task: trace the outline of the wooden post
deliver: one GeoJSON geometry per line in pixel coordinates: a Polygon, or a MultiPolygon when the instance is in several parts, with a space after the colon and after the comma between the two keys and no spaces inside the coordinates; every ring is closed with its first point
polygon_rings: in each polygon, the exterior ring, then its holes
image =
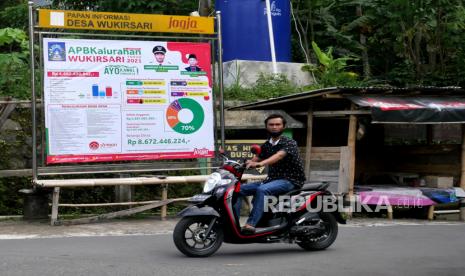
{"type": "Polygon", "coordinates": [[[338,181],[338,188],[337,192],[340,193],[348,193],[349,189],[349,174],[350,160],[351,156],[349,147],[345,146],[347,147],[340,147],[339,170],[338,181]]]}
{"type": "MultiPolygon", "coordinates": [[[[356,151],[355,147],[356,143],[357,121],[357,117],[354,115],[350,115],[349,123],[348,140],[348,146],[350,150],[350,156],[349,171],[348,173],[349,177],[348,181],[349,193],[348,191],[349,200],[352,200],[354,197],[354,191],[355,169],[355,164],[356,158],[355,160],[356,151]]],[[[351,110],[355,110],[355,105],[353,104],[352,103],[351,110]]],[[[348,213],[349,217],[351,217],[353,213],[348,213]]]]}
{"type": "MultiPolygon", "coordinates": [[[[166,201],[168,197],[168,184],[163,184],[162,187],[162,201],[166,201]]],[[[161,208],[161,219],[164,220],[166,219],[167,213],[167,205],[163,205],[161,208]]]]}
{"type": "Polygon", "coordinates": [[[307,180],[310,180],[310,173],[311,169],[310,168],[311,158],[312,142],[313,122],[313,109],[311,105],[307,113],[307,135],[306,139],[305,160],[305,165],[304,170],[307,177],[307,180]]]}
{"type": "Polygon", "coordinates": [[[388,205],[387,208],[387,217],[389,220],[393,220],[393,209],[392,205],[388,205]]]}
{"type": "Polygon", "coordinates": [[[204,158],[199,158],[198,160],[198,164],[201,169],[200,168],[200,173],[203,175],[205,175],[210,174],[206,171],[208,170],[204,167],[208,167],[208,159],[204,158]]]}
{"type": "Polygon", "coordinates": [[[53,226],[58,224],[58,217],[59,199],[60,187],[55,187],[53,191],[52,200],[52,206],[51,221],[51,225],[53,226]]]}
{"type": "Polygon", "coordinates": [[[461,221],[465,221],[465,199],[463,199],[459,202],[460,214],[460,219],[461,221]]]}
{"type": "Polygon", "coordinates": [[[429,220],[433,220],[434,218],[434,213],[435,207],[436,206],[432,205],[428,207],[428,214],[427,219],[429,220]]]}
{"type": "Polygon", "coordinates": [[[212,168],[211,170],[212,164],[212,158],[208,158],[207,160],[207,164],[208,170],[207,168],[206,174],[209,175],[212,173],[212,168]]]}
{"type": "Polygon", "coordinates": [[[462,125],[462,145],[461,150],[462,148],[461,155],[461,172],[460,187],[465,190],[465,125],[462,125]]]}
{"type": "MultiPolygon", "coordinates": [[[[134,190],[134,186],[128,185],[116,185],[114,189],[115,195],[115,200],[118,202],[132,202],[133,200],[134,190]]],[[[120,173],[119,176],[121,178],[129,178],[131,174],[125,173],[120,173]]]]}
{"type": "MultiPolygon", "coordinates": [[[[462,143],[461,162],[461,169],[460,188],[461,188],[465,190],[465,126],[463,123],[462,126],[462,143]]],[[[460,202],[460,219],[463,221],[465,221],[465,199],[460,202]]]]}

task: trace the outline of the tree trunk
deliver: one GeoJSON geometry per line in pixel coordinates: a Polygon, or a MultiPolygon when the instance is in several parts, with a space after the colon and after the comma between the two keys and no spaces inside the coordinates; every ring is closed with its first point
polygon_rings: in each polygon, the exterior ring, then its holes
{"type": "Polygon", "coordinates": [[[211,8],[211,0],[199,0],[199,15],[202,16],[208,16],[210,12],[211,8]]]}
{"type": "MultiPolygon", "coordinates": [[[[363,32],[363,28],[360,28],[360,42],[363,47],[362,50],[362,56],[361,54],[362,59],[364,76],[365,79],[369,79],[371,76],[371,70],[369,60],[368,51],[366,45],[366,37],[363,32]]],[[[360,5],[356,7],[356,15],[359,17],[363,16],[362,15],[362,9],[361,5],[360,5]]]]}

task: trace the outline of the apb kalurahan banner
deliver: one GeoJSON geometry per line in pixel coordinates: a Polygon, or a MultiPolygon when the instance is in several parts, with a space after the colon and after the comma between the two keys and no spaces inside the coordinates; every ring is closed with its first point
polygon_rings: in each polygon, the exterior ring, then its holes
{"type": "Polygon", "coordinates": [[[397,123],[420,124],[443,123],[465,123],[465,98],[451,97],[418,97],[416,98],[406,97],[370,96],[350,96],[349,99],[360,106],[370,107],[374,123],[397,123]]]}
{"type": "Polygon", "coordinates": [[[101,162],[131,160],[145,160],[212,157],[214,153],[212,91],[210,48],[209,43],[191,43],[148,41],[84,40],[44,38],[44,89],[47,149],[47,163],[92,162],[101,162]]]}

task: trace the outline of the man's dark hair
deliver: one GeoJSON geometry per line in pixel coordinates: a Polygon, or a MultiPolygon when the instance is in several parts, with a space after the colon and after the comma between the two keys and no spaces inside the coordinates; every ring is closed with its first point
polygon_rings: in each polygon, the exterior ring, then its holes
{"type": "Polygon", "coordinates": [[[270,115],[266,118],[264,122],[266,127],[267,125],[268,120],[272,119],[279,118],[282,120],[284,128],[285,127],[287,123],[286,119],[281,115],[279,114],[272,114],[270,115]]]}

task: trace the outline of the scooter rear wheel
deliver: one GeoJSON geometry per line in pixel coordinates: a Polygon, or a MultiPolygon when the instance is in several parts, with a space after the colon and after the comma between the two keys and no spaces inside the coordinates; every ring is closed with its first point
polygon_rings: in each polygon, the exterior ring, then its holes
{"type": "Polygon", "coordinates": [[[334,216],[330,213],[320,213],[319,215],[321,220],[319,221],[325,226],[325,230],[323,234],[317,237],[306,238],[307,240],[297,243],[300,247],[308,251],[314,251],[323,250],[329,247],[336,239],[338,232],[338,224],[334,216]]]}
{"type": "Polygon", "coordinates": [[[183,217],[177,224],[173,233],[173,239],[175,244],[179,251],[180,251],[187,256],[192,257],[208,257],[217,251],[222,244],[224,236],[221,228],[214,226],[207,237],[204,236],[207,229],[213,217],[207,217],[203,216],[201,217],[183,217]]]}

